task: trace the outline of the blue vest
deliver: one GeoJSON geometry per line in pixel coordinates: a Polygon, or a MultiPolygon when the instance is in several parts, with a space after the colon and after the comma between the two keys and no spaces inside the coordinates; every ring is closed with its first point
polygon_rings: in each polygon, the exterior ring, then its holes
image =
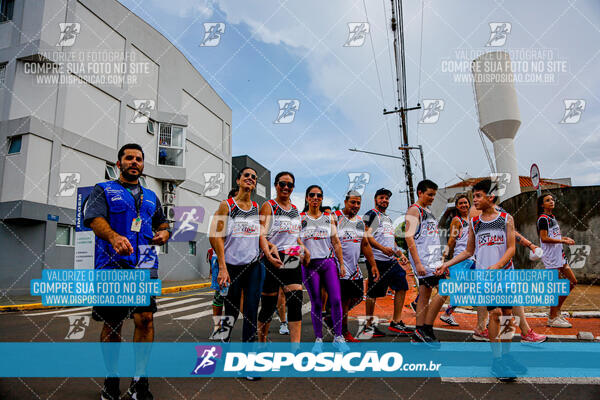
{"type": "Polygon", "coordinates": [[[131,232],[132,220],[137,217],[136,201],[131,193],[117,181],[108,181],[97,184],[104,190],[108,208],[108,216],[107,220],[112,230],[128,239],[133,248],[133,253],[127,256],[123,256],[116,253],[111,244],[96,236],[95,249],[95,269],[105,269],[136,268],[139,263],[141,268],[158,269],[158,257],[156,252],[149,251],[153,248],[142,248],[140,253],[140,246],[151,245],[151,241],[154,235],[152,229],[152,218],[157,208],[157,198],[154,192],[140,186],[143,194],[143,200],[140,206],[140,215],[142,222],[140,232],[131,232]]]}

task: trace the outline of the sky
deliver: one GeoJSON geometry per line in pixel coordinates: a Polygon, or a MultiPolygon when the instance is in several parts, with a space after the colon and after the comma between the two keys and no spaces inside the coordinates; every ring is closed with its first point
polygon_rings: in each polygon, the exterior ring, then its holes
{"type": "MultiPolygon", "coordinates": [[[[348,173],[368,173],[371,177],[363,196],[363,212],[373,207],[373,193],[382,186],[393,191],[388,212],[398,218],[407,208],[402,160],[349,151],[350,147],[400,157],[401,136],[397,114],[383,116],[383,108],[393,109],[397,100],[392,35],[390,28],[391,6],[388,0],[271,1],[173,0],[120,0],[125,6],[153,26],[178,47],[232,110],[232,155],[249,155],[275,173],[289,169],[297,176],[293,202],[302,207],[305,187],[314,183],[323,187],[326,205],[339,204],[349,187],[348,173]],[[225,29],[217,46],[201,46],[205,32],[204,23],[225,23],[225,29]],[[299,100],[299,106],[292,122],[275,124],[279,111],[279,100],[299,100]],[[366,23],[369,29],[364,40],[349,41],[349,23],[366,23]]],[[[600,2],[591,0],[424,1],[403,2],[408,106],[440,99],[444,106],[437,116],[423,120],[423,109],[408,112],[409,145],[423,145],[427,176],[443,188],[466,177],[487,176],[491,172],[479,134],[479,124],[469,66],[472,59],[485,52],[502,50],[511,53],[521,125],[514,138],[519,175],[529,175],[531,163],[537,163],[544,178],[571,177],[573,185],[596,185],[600,183],[600,45],[600,2]],[[583,100],[583,112],[562,122],[570,100],[583,100]],[[492,27],[504,23],[508,30],[504,38],[490,40],[492,27]]],[[[423,177],[418,151],[411,158],[415,183],[423,177]]],[[[484,140],[493,158],[491,142],[484,140]]]]}

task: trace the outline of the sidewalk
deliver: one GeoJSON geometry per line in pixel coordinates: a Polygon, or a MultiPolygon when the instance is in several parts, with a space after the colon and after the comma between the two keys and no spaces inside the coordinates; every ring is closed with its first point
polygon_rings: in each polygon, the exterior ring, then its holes
{"type": "MultiPolygon", "coordinates": [[[[12,295],[2,296],[0,299],[0,312],[5,311],[30,310],[46,308],[56,308],[54,307],[46,307],[42,305],[40,296],[33,296],[25,294],[21,295],[12,295]]],[[[201,279],[199,280],[177,281],[162,281],[162,293],[163,295],[209,287],[211,282],[206,279],[201,279]]]]}

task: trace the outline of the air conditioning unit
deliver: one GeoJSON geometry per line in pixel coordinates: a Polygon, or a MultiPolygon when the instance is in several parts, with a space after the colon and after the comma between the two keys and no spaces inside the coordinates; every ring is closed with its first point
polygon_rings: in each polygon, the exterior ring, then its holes
{"type": "Polygon", "coordinates": [[[166,218],[168,221],[175,221],[175,210],[174,206],[168,205],[162,207],[166,218]]]}
{"type": "Polygon", "coordinates": [[[168,205],[173,205],[175,202],[175,197],[176,197],[174,193],[163,193],[163,204],[168,205]]]}
{"type": "Polygon", "coordinates": [[[175,183],[168,181],[163,181],[163,193],[175,193],[175,190],[177,186],[175,183]]]}

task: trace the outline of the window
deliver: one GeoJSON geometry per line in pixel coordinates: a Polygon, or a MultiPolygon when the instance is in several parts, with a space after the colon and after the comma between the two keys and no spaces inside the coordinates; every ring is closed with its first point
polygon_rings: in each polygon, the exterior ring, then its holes
{"type": "Polygon", "coordinates": [[[184,165],[184,146],[185,140],[183,127],[167,124],[160,124],[158,139],[158,164],[161,165],[183,167],[184,165]]]}
{"type": "Polygon", "coordinates": [[[189,254],[192,255],[196,256],[196,242],[194,241],[190,241],[188,242],[189,254]]]}
{"type": "Polygon", "coordinates": [[[14,2],[14,0],[0,0],[1,1],[0,10],[0,22],[4,22],[12,20],[13,16],[14,2]]]}
{"type": "Polygon", "coordinates": [[[6,63],[1,65],[0,66],[0,86],[4,86],[5,85],[6,69],[6,63]]]}
{"type": "Polygon", "coordinates": [[[138,179],[141,186],[145,188],[148,188],[146,180],[144,176],[140,176],[138,179]]]}
{"type": "Polygon", "coordinates": [[[107,164],[106,163],[105,172],[105,179],[110,180],[117,180],[119,176],[117,169],[115,165],[107,164]]]}
{"type": "Polygon", "coordinates": [[[73,246],[73,227],[69,225],[57,224],[56,235],[56,245],[63,246],[73,246]]]}
{"type": "Polygon", "coordinates": [[[21,149],[22,141],[22,135],[17,135],[19,136],[13,136],[9,138],[8,153],[9,154],[13,154],[20,153],[21,149]]]}
{"type": "Polygon", "coordinates": [[[152,120],[148,119],[147,124],[147,133],[154,135],[155,133],[154,126],[154,122],[152,120]]]}

